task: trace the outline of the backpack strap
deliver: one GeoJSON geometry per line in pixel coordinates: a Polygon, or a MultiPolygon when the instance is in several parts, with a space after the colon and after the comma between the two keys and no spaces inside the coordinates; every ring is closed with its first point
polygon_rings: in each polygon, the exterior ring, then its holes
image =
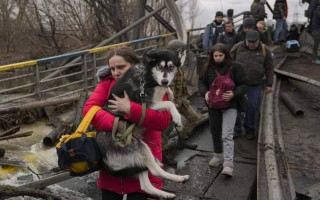
{"type": "MultiPolygon", "coordinates": [[[[231,66],[230,69],[229,69],[227,74],[225,75],[229,77],[230,77],[231,72],[232,68],[231,66]]],[[[218,77],[222,76],[221,75],[217,70],[216,68],[215,71],[215,72],[218,77]]]]}
{"type": "Polygon", "coordinates": [[[261,41],[262,49],[262,53],[265,60],[266,58],[266,48],[265,43],[264,45],[261,41]]]}
{"type": "Polygon", "coordinates": [[[217,70],[216,68],[215,71],[215,72],[218,77],[222,76],[221,75],[217,70]]]}
{"type": "Polygon", "coordinates": [[[242,41],[241,41],[237,48],[234,52],[234,59],[233,59],[235,62],[236,58],[236,57],[240,50],[240,47],[241,49],[244,42],[242,41]]]}
{"type": "Polygon", "coordinates": [[[227,75],[229,78],[232,70],[232,67],[230,67],[229,71],[228,71],[227,75]]]}
{"type": "MultiPolygon", "coordinates": [[[[113,126],[112,133],[112,137],[116,144],[120,146],[120,147],[124,147],[131,144],[131,141],[133,136],[132,134],[135,127],[137,127],[135,123],[133,123],[128,127],[129,128],[125,127],[125,132],[123,133],[117,132],[117,129],[120,118],[118,117],[116,117],[113,126]]],[[[143,102],[142,105],[142,115],[138,124],[138,126],[139,128],[142,124],[145,118],[146,114],[146,102],[143,102]]]]}
{"type": "Polygon", "coordinates": [[[94,106],[92,107],[91,107],[87,114],[85,116],[78,127],[75,132],[77,132],[83,134],[86,132],[89,126],[91,121],[96,113],[102,108],[98,106],[94,106]]]}

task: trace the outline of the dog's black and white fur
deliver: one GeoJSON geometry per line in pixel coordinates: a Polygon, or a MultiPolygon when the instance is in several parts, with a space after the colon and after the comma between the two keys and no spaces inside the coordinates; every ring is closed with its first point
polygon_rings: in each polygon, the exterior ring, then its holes
{"type": "MultiPolygon", "coordinates": [[[[125,147],[120,147],[113,141],[110,133],[99,133],[97,137],[98,146],[103,155],[103,163],[104,169],[115,175],[122,176],[128,176],[137,175],[140,182],[141,189],[147,193],[156,196],[166,198],[174,198],[175,194],[169,193],[155,188],[151,183],[148,177],[148,170],[154,175],[166,179],[181,183],[189,180],[189,175],[182,176],[168,173],[161,168],[160,163],[156,161],[151,151],[145,142],[141,141],[141,133],[143,133],[143,128],[139,128],[133,132],[134,136],[131,144],[125,147]]],[[[144,74],[144,88],[146,96],[147,107],[156,110],[170,110],[173,121],[181,130],[182,126],[181,117],[172,101],[162,101],[163,95],[168,94],[169,100],[173,100],[173,94],[169,86],[174,78],[180,63],[178,56],[173,51],[154,51],[148,52],[143,56],[144,74]]],[[[125,90],[131,101],[141,102],[140,92],[140,78],[141,72],[138,66],[132,66],[114,86],[110,92],[122,98],[125,90]]],[[[99,70],[100,76],[107,72],[99,70]]]]}

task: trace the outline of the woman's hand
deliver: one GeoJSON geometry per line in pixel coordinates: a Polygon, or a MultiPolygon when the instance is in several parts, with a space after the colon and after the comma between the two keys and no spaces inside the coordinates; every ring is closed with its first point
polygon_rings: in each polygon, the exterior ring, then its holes
{"type": "Polygon", "coordinates": [[[116,100],[111,100],[107,101],[112,104],[109,105],[110,110],[113,112],[122,112],[128,115],[130,115],[131,109],[131,103],[127,93],[124,90],[124,98],[121,98],[113,94],[112,94],[115,99],[116,100]]]}
{"type": "Polygon", "coordinates": [[[226,92],[222,94],[222,98],[226,101],[230,101],[234,96],[234,95],[233,91],[226,91],[226,92]]]}
{"type": "Polygon", "coordinates": [[[208,105],[209,103],[209,92],[210,91],[206,92],[205,96],[205,100],[208,105]]]}

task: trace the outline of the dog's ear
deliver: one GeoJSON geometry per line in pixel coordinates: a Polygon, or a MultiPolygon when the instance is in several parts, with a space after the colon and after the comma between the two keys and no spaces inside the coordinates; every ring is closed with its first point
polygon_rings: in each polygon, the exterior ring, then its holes
{"type": "Polygon", "coordinates": [[[153,61],[157,59],[159,57],[158,52],[157,50],[153,49],[150,50],[144,53],[143,57],[143,61],[145,62],[149,62],[148,63],[153,61]]]}

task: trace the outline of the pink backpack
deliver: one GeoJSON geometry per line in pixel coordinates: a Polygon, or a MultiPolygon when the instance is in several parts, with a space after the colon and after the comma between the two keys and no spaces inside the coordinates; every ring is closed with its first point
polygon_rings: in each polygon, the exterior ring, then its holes
{"type": "Polygon", "coordinates": [[[227,101],[223,100],[222,95],[224,93],[227,91],[234,90],[235,86],[234,81],[230,78],[230,74],[232,69],[231,67],[230,69],[226,76],[221,76],[217,70],[215,70],[215,72],[217,76],[213,82],[210,88],[209,95],[209,107],[211,108],[218,109],[222,109],[226,108],[230,106],[231,101],[227,101]]]}

